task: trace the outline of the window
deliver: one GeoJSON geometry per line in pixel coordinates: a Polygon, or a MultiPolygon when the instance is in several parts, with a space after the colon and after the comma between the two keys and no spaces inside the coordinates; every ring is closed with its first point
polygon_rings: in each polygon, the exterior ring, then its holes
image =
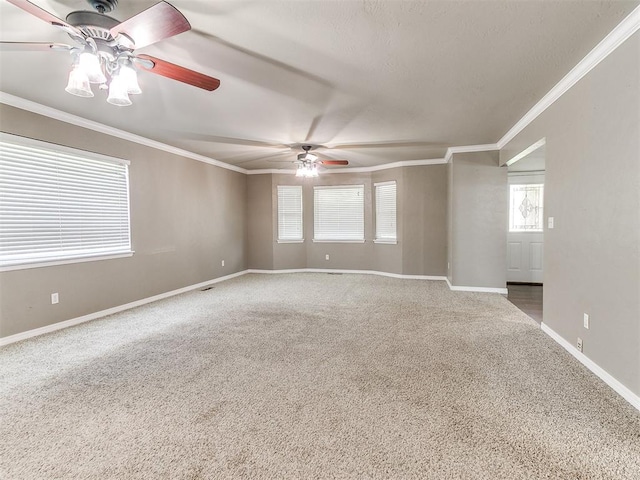
{"type": "Polygon", "coordinates": [[[278,216],[278,242],[284,243],[289,242],[303,242],[303,221],[302,198],[302,186],[277,186],[278,216]]]}
{"type": "Polygon", "coordinates": [[[88,258],[131,254],[128,181],[128,162],[100,155],[2,133],[0,137],[0,269],[7,270],[51,263],[64,263],[88,258]]]}
{"type": "Polygon", "coordinates": [[[314,241],[360,242],[364,242],[364,185],[352,185],[350,186],[322,186],[314,187],[314,241]]]}
{"type": "Polygon", "coordinates": [[[391,182],[374,183],[375,192],[376,214],[376,226],[375,243],[397,243],[396,222],[396,181],[389,181],[391,182]]]}
{"type": "Polygon", "coordinates": [[[544,186],[541,184],[512,184],[510,187],[509,229],[510,232],[543,232],[543,200],[544,186]]]}

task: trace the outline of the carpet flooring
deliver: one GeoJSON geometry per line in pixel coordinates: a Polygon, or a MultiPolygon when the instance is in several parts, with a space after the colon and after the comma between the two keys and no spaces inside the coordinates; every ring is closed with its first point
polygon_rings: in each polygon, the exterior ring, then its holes
{"type": "Polygon", "coordinates": [[[201,479],[248,478],[600,479],[640,479],[640,414],[548,337],[537,324],[500,295],[449,291],[444,282],[406,280],[364,275],[307,274],[247,275],[215,285],[211,290],[196,291],[6,347],[0,351],[0,479],[201,479]]]}

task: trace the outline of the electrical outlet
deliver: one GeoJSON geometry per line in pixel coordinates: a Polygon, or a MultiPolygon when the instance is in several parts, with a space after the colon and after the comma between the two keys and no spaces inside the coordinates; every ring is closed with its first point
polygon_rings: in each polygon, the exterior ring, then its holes
{"type": "Polygon", "coordinates": [[[57,293],[52,293],[51,296],[51,304],[58,304],[59,302],[59,294],[57,293]]]}
{"type": "Polygon", "coordinates": [[[225,265],[225,260],[222,260],[221,262],[221,266],[224,267],[225,265]]]}
{"type": "Polygon", "coordinates": [[[584,328],[589,329],[590,322],[589,315],[590,314],[584,313],[583,316],[583,322],[584,328]]]}
{"type": "Polygon", "coordinates": [[[553,229],[554,227],[554,217],[548,217],[548,227],[549,229],[553,229]]]}
{"type": "Polygon", "coordinates": [[[583,342],[582,338],[578,337],[577,340],[577,349],[581,352],[583,352],[583,342]]]}
{"type": "Polygon", "coordinates": [[[325,260],[329,260],[330,258],[329,254],[326,254],[325,256],[325,260]]]}

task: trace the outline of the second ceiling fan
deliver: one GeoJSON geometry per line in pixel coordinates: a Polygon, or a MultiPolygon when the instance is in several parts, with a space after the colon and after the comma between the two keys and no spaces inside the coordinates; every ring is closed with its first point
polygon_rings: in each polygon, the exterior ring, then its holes
{"type": "Polygon", "coordinates": [[[318,165],[325,165],[346,166],[349,162],[346,160],[332,160],[334,159],[322,160],[316,155],[310,152],[314,147],[311,145],[300,145],[304,152],[297,155],[297,159],[293,163],[297,164],[296,176],[303,177],[316,177],[319,175],[318,170],[318,165]]]}

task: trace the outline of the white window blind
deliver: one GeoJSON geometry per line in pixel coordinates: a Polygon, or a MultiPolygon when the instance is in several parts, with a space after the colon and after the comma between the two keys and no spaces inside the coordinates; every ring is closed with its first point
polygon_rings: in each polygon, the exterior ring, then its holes
{"type": "Polygon", "coordinates": [[[127,253],[131,253],[129,212],[128,162],[4,133],[0,135],[0,268],[127,253]]]}
{"type": "Polygon", "coordinates": [[[303,241],[303,221],[302,198],[302,186],[277,186],[278,216],[278,241],[285,242],[290,242],[303,241]]]}
{"type": "Polygon", "coordinates": [[[544,188],[544,184],[511,184],[510,189],[509,232],[543,232],[543,208],[544,188]]]}
{"type": "Polygon", "coordinates": [[[396,243],[397,239],[396,216],[396,181],[384,182],[374,184],[375,191],[376,213],[376,233],[375,240],[380,243],[396,243]]]}
{"type": "Polygon", "coordinates": [[[351,185],[349,186],[320,186],[314,187],[314,241],[343,241],[364,242],[364,185],[351,185]]]}

